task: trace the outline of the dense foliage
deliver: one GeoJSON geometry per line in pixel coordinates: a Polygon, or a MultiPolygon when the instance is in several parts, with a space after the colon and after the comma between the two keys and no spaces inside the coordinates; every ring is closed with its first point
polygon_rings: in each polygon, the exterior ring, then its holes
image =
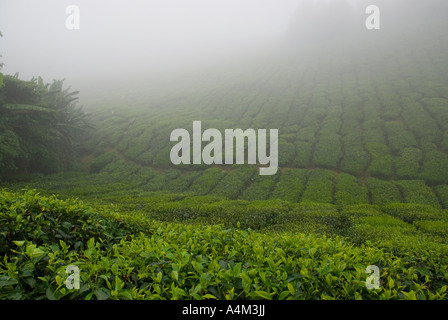
{"type": "MultiPolygon", "coordinates": [[[[201,119],[203,129],[214,128],[222,131],[227,128],[279,129],[279,168],[326,169],[347,173],[359,178],[371,177],[386,180],[404,179],[423,180],[433,185],[448,184],[448,139],[448,128],[445,123],[448,100],[446,93],[447,74],[446,51],[441,47],[432,48],[432,61],[426,61],[426,49],[414,50],[410,53],[393,55],[383,60],[368,59],[362,56],[351,56],[349,65],[340,64],[345,56],[339,53],[324,57],[325,64],[317,65],[313,59],[305,55],[297,57],[282,57],[284,61],[255,67],[249,78],[246,74],[236,74],[230,83],[191,92],[174,92],[169,98],[152,100],[149,96],[140,108],[126,109],[121,107],[127,102],[111,101],[95,114],[97,129],[94,136],[89,142],[93,155],[97,156],[114,150],[120,155],[140,165],[166,169],[175,167],[169,161],[169,150],[173,145],[168,140],[171,131],[177,128],[191,129],[192,121],[201,119]]],[[[183,169],[205,169],[198,165],[177,167],[183,169]]]]}
{"type": "Polygon", "coordinates": [[[21,174],[36,173],[52,173],[71,168],[74,160],[74,152],[87,125],[86,116],[80,108],[76,107],[77,93],[63,88],[63,80],[55,81],[51,84],[44,84],[42,78],[34,78],[29,81],[20,80],[17,74],[13,76],[5,75],[0,86],[0,180],[7,180],[21,174]]]}
{"type": "MultiPolygon", "coordinates": [[[[0,264],[0,298],[5,299],[445,299],[448,280],[446,254],[437,259],[420,257],[404,252],[393,253],[367,245],[356,246],[339,237],[331,238],[294,232],[259,232],[216,225],[194,225],[157,222],[136,212],[123,214],[107,208],[94,208],[75,199],[63,201],[53,196],[42,196],[33,191],[11,193],[4,190],[0,193],[0,250],[2,257],[0,264]],[[381,288],[373,290],[367,290],[365,269],[369,265],[377,265],[381,271],[381,288]],[[68,276],[65,269],[69,265],[77,265],[80,271],[80,289],[68,289],[64,283],[68,276]]],[[[398,222],[387,222],[392,216],[377,216],[383,224],[374,226],[376,230],[393,229],[398,222]]],[[[364,220],[377,217],[368,211],[356,218],[364,220]]],[[[360,234],[368,221],[359,223],[356,231],[360,234]]],[[[428,223],[419,226],[432,229],[428,223]]]]}
{"type": "Polygon", "coordinates": [[[0,76],[0,179],[11,191],[0,191],[0,299],[445,299],[448,280],[448,65],[446,57],[448,33],[439,32],[417,46],[413,43],[392,53],[374,44],[358,50],[353,44],[349,50],[305,53],[300,50],[254,61],[248,66],[236,66],[226,75],[210,73],[206,81],[193,90],[187,84],[164,88],[165,95],[143,83],[144,93],[133,91],[124,95],[122,87],[94,108],[92,134],[84,139],[80,170],[70,170],[85,121],[85,114],[75,106],[76,93],[63,88],[63,80],[46,85],[41,78],[24,81],[15,76],[0,76]],[[257,165],[171,165],[169,133],[178,127],[190,130],[193,120],[201,120],[203,128],[279,129],[279,169],[274,176],[260,176],[257,165]],[[77,265],[82,273],[80,290],[69,290],[65,285],[67,265],[77,265]],[[367,290],[365,269],[370,265],[377,265],[381,271],[380,290],[367,290]],[[25,173],[27,179],[6,184],[3,180],[25,173]],[[19,191],[26,186],[40,191],[19,191]]]}

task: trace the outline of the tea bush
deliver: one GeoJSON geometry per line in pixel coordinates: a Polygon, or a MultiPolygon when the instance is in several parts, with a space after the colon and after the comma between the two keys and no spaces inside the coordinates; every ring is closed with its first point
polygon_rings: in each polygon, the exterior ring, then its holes
{"type": "Polygon", "coordinates": [[[335,186],[335,203],[339,205],[355,205],[364,203],[368,203],[368,197],[367,190],[365,186],[361,186],[359,181],[353,176],[345,173],[340,173],[342,174],[337,175],[337,182],[335,186]]]}
{"type": "Polygon", "coordinates": [[[432,234],[445,238],[448,233],[448,217],[444,217],[447,219],[443,220],[421,220],[417,221],[414,223],[419,230],[422,230],[431,234],[432,234]]]}
{"type": "Polygon", "coordinates": [[[302,194],[307,180],[306,175],[306,169],[289,169],[282,172],[278,181],[275,185],[274,189],[271,195],[271,199],[281,199],[286,200],[292,202],[299,202],[300,198],[302,194]]]}
{"type": "Polygon", "coordinates": [[[404,178],[415,178],[419,176],[420,164],[422,158],[422,151],[417,148],[405,148],[400,151],[400,156],[396,158],[394,163],[395,165],[395,171],[398,176],[404,178]]]}
{"type": "Polygon", "coordinates": [[[300,233],[295,234],[282,232],[262,233],[242,229],[226,228],[216,225],[184,225],[153,221],[136,212],[123,214],[105,209],[93,209],[78,200],[63,201],[53,197],[41,196],[31,190],[21,194],[2,191],[0,196],[1,208],[1,250],[3,258],[0,262],[0,299],[28,299],[229,299],[446,299],[446,263],[424,260],[403,259],[395,255],[370,246],[354,246],[341,238],[330,238],[300,233]],[[366,267],[373,264],[380,268],[380,290],[366,289],[366,267]],[[70,265],[78,266],[80,273],[80,289],[68,289],[65,284],[68,277],[66,267],[70,265]]]}
{"type": "Polygon", "coordinates": [[[437,150],[429,150],[424,153],[423,162],[423,170],[420,177],[429,182],[438,183],[448,183],[448,166],[445,165],[448,161],[448,155],[437,150]]]}
{"type": "Polygon", "coordinates": [[[434,207],[439,208],[440,204],[435,194],[430,187],[427,186],[423,180],[402,180],[394,182],[400,189],[404,197],[404,202],[410,203],[423,204],[427,204],[434,207]]]}
{"type": "Polygon", "coordinates": [[[369,157],[364,148],[361,140],[357,134],[348,135],[343,137],[344,149],[345,151],[341,161],[341,171],[352,174],[357,175],[361,174],[367,168],[369,161],[369,157]]]}
{"type": "Polygon", "coordinates": [[[440,200],[443,207],[443,208],[447,209],[448,207],[448,185],[438,185],[440,186],[436,186],[434,189],[440,200]]]}
{"type": "Polygon", "coordinates": [[[188,190],[190,186],[201,173],[200,171],[196,171],[190,172],[186,171],[188,172],[182,172],[180,176],[166,183],[163,189],[169,191],[173,193],[180,193],[188,190]]]}
{"type": "Polygon", "coordinates": [[[248,187],[243,189],[239,198],[243,200],[260,200],[269,199],[271,193],[277,181],[280,174],[280,170],[274,175],[270,176],[254,175],[251,179],[251,183],[248,187]]]}
{"type": "Polygon", "coordinates": [[[302,195],[302,201],[305,202],[332,203],[333,199],[333,194],[334,172],[324,169],[316,169],[308,171],[308,178],[305,190],[302,195]]]}
{"type": "Polygon", "coordinates": [[[377,205],[387,204],[388,203],[401,202],[401,195],[399,190],[397,186],[391,182],[374,178],[367,178],[366,181],[366,185],[370,195],[370,200],[372,204],[377,205]]]}
{"type": "Polygon", "coordinates": [[[298,167],[304,168],[309,166],[313,147],[312,143],[308,141],[298,141],[294,144],[296,145],[297,154],[294,160],[294,165],[298,167]]]}
{"type": "Polygon", "coordinates": [[[110,152],[105,153],[102,155],[95,158],[90,164],[90,172],[93,173],[97,173],[99,172],[107,165],[118,159],[118,157],[116,153],[112,151],[108,151],[110,152]]]}
{"type": "Polygon", "coordinates": [[[446,218],[448,219],[448,216],[443,211],[432,206],[420,204],[395,203],[393,204],[389,204],[382,207],[382,211],[386,212],[386,213],[399,218],[409,223],[420,220],[438,220],[446,218]]]}
{"type": "Polygon", "coordinates": [[[421,100],[424,106],[425,105],[429,112],[433,115],[434,115],[436,120],[440,126],[446,130],[448,129],[448,117],[446,111],[448,108],[448,100],[443,98],[425,98],[421,100]]]}
{"type": "Polygon", "coordinates": [[[204,170],[200,176],[192,183],[188,190],[196,194],[202,195],[206,194],[211,191],[216,184],[226,175],[226,172],[218,168],[209,168],[204,170]]]}
{"type": "Polygon", "coordinates": [[[370,153],[371,157],[371,161],[367,171],[374,176],[381,178],[386,179],[392,174],[392,159],[388,148],[385,144],[375,143],[366,143],[366,150],[370,153]]]}
{"type": "Polygon", "coordinates": [[[222,195],[231,199],[236,199],[240,194],[245,185],[249,182],[251,178],[254,174],[258,174],[258,169],[253,166],[247,165],[237,165],[233,165],[233,170],[228,173],[223,179],[219,181],[215,187],[210,193],[213,194],[222,195]]]}
{"type": "Polygon", "coordinates": [[[320,137],[316,146],[315,147],[313,157],[313,163],[319,167],[333,169],[337,168],[339,162],[342,157],[342,153],[341,148],[342,148],[340,139],[339,135],[335,134],[331,134],[320,137]]]}
{"type": "Polygon", "coordinates": [[[408,130],[406,128],[404,124],[400,122],[394,121],[389,122],[385,122],[384,125],[385,131],[390,147],[393,152],[399,152],[405,148],[414,148],[418,146],[418,143],[413,134],[408,130]]]}

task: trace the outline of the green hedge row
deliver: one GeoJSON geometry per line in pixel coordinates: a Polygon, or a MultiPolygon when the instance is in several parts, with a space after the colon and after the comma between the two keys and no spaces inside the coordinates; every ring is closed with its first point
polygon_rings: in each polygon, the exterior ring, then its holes
{"type": "Polygon", "coordinates": [[[195,194],[202,195],[206,194],[212,190],[215,186],[227,173],[221,169],[212,167],[202,171],[202,173],[192,184],[187,190],[195,194]]]}
{"type": "Polygon", "coordinates": [[[301,202],[333,203],[333,191],[334,177],[335,173],[332,171],[324,169],[316,169],[308,171],[308,178],[305,190],[302,195],[301,202]]]}
{"type": "Polygon", "coordinates": [[[226,197],[230,199],[236,199],[244,188],[250,181],[251,177],[258,173],[258,168],[250,165],[233,165],[232,168],[233,168],[223,179],[219,181],[215,187],[211,192],[211,194],[221,195],[226,197]]]}
{"type": "Polygon", "coordinates": [[[335,187],[335,204],[340,205],[354,205],[366,203],[369,203],[369,200],[366,186],[362,186],[359,180],[353,176],[345,173],[341,173],[336,176],[337,181],[335,187]]]}
{"type": "Polygon", "coordinates": [[[270,176],[266,176],[255,174],[251,179],[251,184],[247,187],[243,189],[238,199],[245,200],[265,200],[270,198],[270,195],[280,175],[280,170],[278,170],[276,174],[270,176]]]}
{"type": "Polygon", "coordinates": [[[381,205],[389,203],[400,202],[402,201],[400,192],[397,186],[393,183],[385,180],[381,180],[376,178],[366,178],[366,186],[368,190],[370,197],[370,202],[375,205],[381,205]]]}
{"type": "Polygon", "coordinates": [[[431,188],[427,186],[423,180],[402,180],[398,181],[395,181],[395,183],[400,189],[404,197],[404,202],[410,203],[421,204],[427,204],[437,208],[439,208],[440,204],[436,195],[431,188]]]}
{"type": "Polygon", "coordinates": [[[308,170],[302,169],[285,169],[281,174],[279,179],[275,186],[271,196],[272,199],[281,199],[292,202],[299,202],[305,186],[307,178],[306,174],[308,170]]]}
{"type": "Polygon", "coordinates": [[[448,209],[448,185],[440,185],[435,187],[434,188],[434,189],[439,198],[443,208],[448,209]]]}

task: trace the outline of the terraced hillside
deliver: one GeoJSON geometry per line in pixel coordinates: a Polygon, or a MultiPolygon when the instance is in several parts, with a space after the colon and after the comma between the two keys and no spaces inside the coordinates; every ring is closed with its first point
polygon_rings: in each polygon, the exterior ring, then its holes
{"type": "Polygon", "coordinates": [[[354,203],[381,204],[396,202],[429,204],[439,208],[448,208],[448,64],[446,60],[446,36],[438,42],[407,51],[402,50],[391,54],[380,53],[364,56],[362,51],[337,51],[330,55],[322,52],[318,64],[314,63],[316,57],[294,52],[279,57],[273,53],[270,60],[258,60],[240,72],[234,70],[226,74],[219,73],[210,76],[212,84],[200,90],[189,90],[174,91],[164,98],[147,97],[147,102],[138,106],[129,106],[117,100],[94,113],[96,128],[87,144],[90,152],[84,159],[85,168],[97,176],[88,178],[88,187],[83,180],[81,193],[100,193],[106,182],[119,182],[125,189],[138,188],[144,191],[190,192],[199,195],[218,195],[233,199],[256,200],[277,198],[294,202],[308,201],[338,204],[354,203]],[[177,128],[184,128],[191,132],[193,120],[202,120],[202,129],[215,128],[222,132],[227,128],[279,129],[279,171],[273,176],[259,177],[255,166],[229,165],[210,166],[204,165],[172,165],[168,154],[175,143],[169,141],[171,131],[177,128]]]}
{"type": "Polygon", "coordinates": [[[0,193],[1,252],[5,257],[0,269],[0,298],[167,299],[187,298],[204,299],[446,299],[448,253],[448,32],[427,33],[413,29],[417,34],[395,38],[378,32],[366,41],[342,43],[335,47],[323,42],[310,49],[283,43],[261,56],[178,78],[177,86],[165,86],[150,81],[128,91],[125,81],[109,97],[97,100],[90,110],[93,127],[83,145],[78,166],[73,170],[50,175],[34,174],[4,185],[17,193],[4,190],[0,193]],[[241,164],[225,165],[185,164],[173,165],[170,160],[170,133],[181,127],[191,132],[193,121],[202,120],[202,129],[279,129],[279,170],[272,176],[260,176],[258,165],[241,164]],[[91,285],[78,292],[64,290],[60,270],[51,265],[55,261],[61,265],[78,261],[89,272],[82,281],[91,285]],[[381,266],[381,289],[369,292],[365,287],[365,267],[374,264],[381,266]],[[33,261],[36,273],[44,283],[29,278],[25,271],[29,260],[33,261]],[[17,192],[25,186],[39,191],[33,191],[17,192]],[[79,202],[71,197],[78,197],[90,205],[79,202]],[[62,201],[52,194],[72,200],[62,201]]]}

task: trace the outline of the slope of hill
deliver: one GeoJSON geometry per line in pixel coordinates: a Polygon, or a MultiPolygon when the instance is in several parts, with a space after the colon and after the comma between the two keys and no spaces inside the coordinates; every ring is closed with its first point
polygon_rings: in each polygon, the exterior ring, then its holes
{"type": "Polygon", "coordinates": [[[92,206],[73,200],[64,201],[27,191],[22,193],[1,192],[1,253],[6,256],[0,267],[0,298],[78,298],[157,299],[161,298],[276,299],[446,299],[448,243],[448,41],[440,20],[412,37],[399,28],[391,37],[380,33],[358,42],[336,41],[337,47],[322,43],[312,47],[284,43],[260,56],[185,76],[174,86],[163,86],[163,93],[154,82],[120,83],[120,88],[91,108],[94,127],[85,143],[78,170],[50,175],[34,175],[6,186],[17,191],[27,186],[45,194],[59,194],[61,198],[78,197],[92,206]],[[191,132],[194,120],[202,121],[202,129],[279,129],[279,170],[272,176],[259,176],[257,165],[173,165],[170,160],[170,134],[174,129],[183,128],[191,132]],[[82,282],[89,285],[78,291],[64,290],[61,267],[76,262],[84,269],[82,282]],[[365,285],[365,267],[377,264],[381,270],[381,290],[369,292],[365,285]],[[408,40],[419,38],[418,44],[408,40]]]}
{"type": "MultiPolygon", "coordinates": [[[[12,193],[2,190],[0,194],[0,230],[2,235],[0,248],[3,258],[0,264],[0,299],[7,299],[240,299],[444,299],[446,295],[446,245],[428,242],[410,250],[393,253],[370,246],[357,247],[339,238],[332,239],[300,233],[263,233],[219,226],[190,225],[158,222],[138,213],[124,214],[108,209],[91,207],[75,199],[63,201],[53,196],[45,197],[34,192],[12,193]],[[367,290],[364,269],[373,264],[380,268],[380,290],[367,290]],[[79,270],[79,288],[68,288],[65,283],[68,279],[67,266],[76,266],[79,270]],[[435,248],[439,254],[426,257],[418,254],[435,248]]],[[[406,240],[417,237],[395,220],[384,232],[391,238],[379,240],[386,244],[396,235],[408,233],[406,240]]],[[[364,220],[356,231],[361,235],[367,223],[388,219],[370,213],[357,219],[364,220]]],[[[425,229],[431,225],[421,224],[425,229]]]]}

